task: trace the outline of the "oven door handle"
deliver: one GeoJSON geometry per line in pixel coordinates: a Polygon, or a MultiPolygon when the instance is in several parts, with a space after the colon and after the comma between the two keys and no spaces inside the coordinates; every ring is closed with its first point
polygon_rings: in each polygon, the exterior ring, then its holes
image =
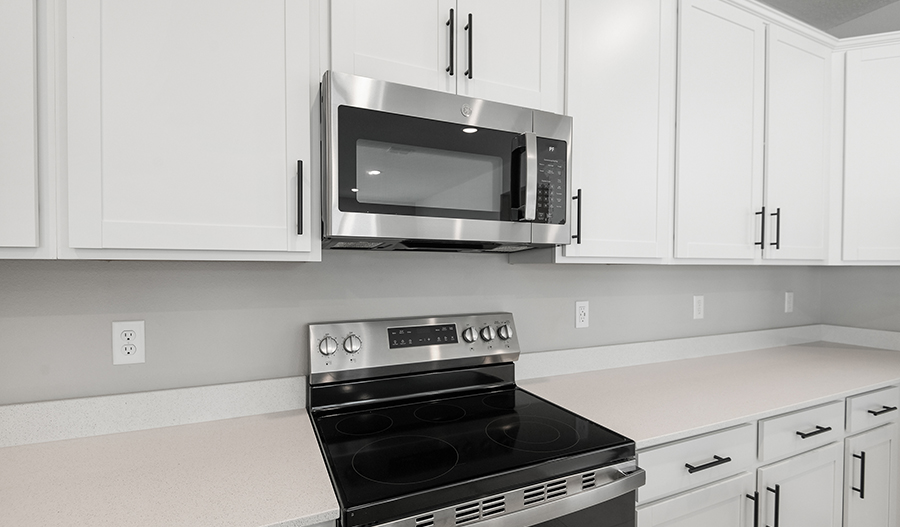
{"type": "Polygon", "coordinates": [[[524,180],[525,178],[525,201],[524,214],[519,221],[534,221],[536,217],[537,201],[538,173],[537,144],[537,137],[535,133],[527,132],[523,134],[525,141],[526,158],[524,180]]]}
{"type": "Polygon", "coordinates": [[[593,488],[539,505],[474,523],[473,527],[511,527],[525,525],[533,525],[551,520],[597,505],[635,490],[646,482],[646,475],[644,470],[633,465],[625,473],[615,466],[596,470],[596,478],[599,484],[593,488]],[[606,483],[599,482],[606,479],[606,483]]]}

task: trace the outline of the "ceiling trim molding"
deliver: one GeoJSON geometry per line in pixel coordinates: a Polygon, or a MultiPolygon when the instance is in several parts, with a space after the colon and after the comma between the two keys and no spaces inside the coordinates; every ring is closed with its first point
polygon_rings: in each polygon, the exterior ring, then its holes
{"type": "Polygon", "coordinates": [[[896,44],[900,43],[900,30],[894,32],[884,33],[839,39],[834,51],[844,51],[869,47],[896,44]]]}
{"type": "Polygon", "coordinates": [[[776,24],[784,28],[795,32],[812,39],[824,45],[834,48],[839,45],[840,39],[823,31],[756,0],[722,0],[728,3],[752,13],[769,23],[776,24]]]}

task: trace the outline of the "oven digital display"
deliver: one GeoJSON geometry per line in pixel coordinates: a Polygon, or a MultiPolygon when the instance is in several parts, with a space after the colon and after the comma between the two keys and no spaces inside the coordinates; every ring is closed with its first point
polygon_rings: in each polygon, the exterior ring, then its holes
{"type": "Polygon", "coordinates": [[[388,328],[389,344],[390,349],[458,343],[456,324],[442,324],[440,325],[388,328]]]}

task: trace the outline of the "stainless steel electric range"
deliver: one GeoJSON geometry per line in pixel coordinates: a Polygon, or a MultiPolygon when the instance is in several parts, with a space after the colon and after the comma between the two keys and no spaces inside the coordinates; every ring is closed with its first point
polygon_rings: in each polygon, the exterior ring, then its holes
{"type": "Polygon", "coordinates": [[[482,314],[310,324],[310,371],[308,401],[311,418],[341,506],[340,526],[443,527],[463,526],[634,527],[635,490],[645,482],[645,472],[636,466],[634,442],[627,438],[515,386],[514,363],[520,353],[517,334],[511,313],[482,314]]]}

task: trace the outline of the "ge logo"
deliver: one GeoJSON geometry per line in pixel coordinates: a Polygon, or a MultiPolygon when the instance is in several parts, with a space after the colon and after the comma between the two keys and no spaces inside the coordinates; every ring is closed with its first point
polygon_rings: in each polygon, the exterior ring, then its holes
{"type": "Polygon", "coordinates": [[[472,113],[472,108],[468,105],[466,104],[461,107],[461,111],[462,115],[466,117],[470,117],[472,113]]]}
{"type": "Polygon", "coordinates": [[[549,146],[549,152],[553,152],[555,151],[555,147],[553,146],[549,146]]]}

